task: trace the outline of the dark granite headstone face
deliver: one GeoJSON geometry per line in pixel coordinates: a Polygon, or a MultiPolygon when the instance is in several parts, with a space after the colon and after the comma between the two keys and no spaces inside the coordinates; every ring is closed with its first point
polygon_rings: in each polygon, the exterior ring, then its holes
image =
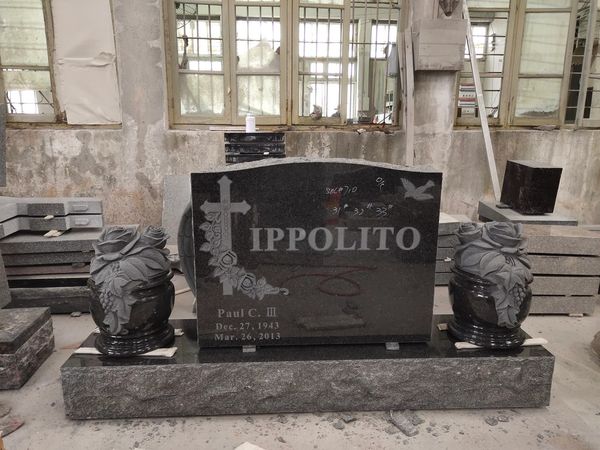
{"type": "Polygon", "coordinates": [[[198,313],[198,339],[201,346],[283,345],[289,344],[405,342],[428,341],[431,327],[441,181],[441,172],[401,169],[396,166],[336,159],[313,161],[301,158],[289,158],[284,161],[266,161],[232,166],[221,171],[192,174],[192,197],[198,313]]]}
{"type": "Polygon", "coordinates": [[[538,214],[553,213],[561,176],[562,168],[534,161],[524,160],[508,160],[506,167],[501,196],[501,202],[522,214],[538,214]]]}

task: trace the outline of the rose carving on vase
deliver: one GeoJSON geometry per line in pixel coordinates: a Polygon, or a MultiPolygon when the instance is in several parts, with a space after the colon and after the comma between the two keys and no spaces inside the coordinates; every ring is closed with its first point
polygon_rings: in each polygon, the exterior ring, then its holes
{"type": "Polygon", "coordinates": [[[95,255],[90,265],[91,308],[93,317],[100,330],[96,345],[102,353],[119,356],[127,356],[140,353],[169,344],[173,338],[173,331],[168,322],[173,303],[174,290],[171,280],[169,253],[165,247],[168,237],[162,228],[149,226],[141,233],[134,227],[113,226],[105,229],[98,240],[94,245],[95,255]]]}
{"type": "Polygon", "coordinates": [[[459,242],[455,249],[453,275],[449,285],[449,291],[454,313],[454,319],[449,325],[450,333],[456,338],[479,345],[492,348],[509,348],[521,345],[525,337],[519,326],[528,314],[531,300],[531,290],[529,286],[533,280],[522,234],[522,224],[508,222],[490,222],[482,225],[473,223],[462,224],[456,234],[459,242]]]}

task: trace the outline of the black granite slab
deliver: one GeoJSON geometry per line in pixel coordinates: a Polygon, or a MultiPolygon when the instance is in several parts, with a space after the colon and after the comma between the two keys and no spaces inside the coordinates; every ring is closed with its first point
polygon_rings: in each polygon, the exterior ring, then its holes
{"type": "Polygon", "coordinates": [[[553,212],[560,182],[562,168],[535,161],[523,160],[508,160],[506,166],[501,195],[501,202],[522,214],[530,214],[537,215],[553,212]]]}
{"type": "MultiPolygon", "coordinates": [[[[381,344],[298,346],[275,346],[260,348],[254,353],[244,353],[238,348],[199,348],[196,341],[194,320],[171,321],[174,327],[184,329],[185,335],[176,339],[177,352],[173,358],[142,357],[119,359],[93,355],[72,355],[60,369],[67,417],[78,419],[184,416],[189,415],[245,414],[259,413],[417,409],[541,407],[549,405],[554,356],[541,346],[494,352],[483,349],[457,351],[446,332],[437,330],[437,324],[449,321],[451,316],[434,316],[430,342],[400,344],[399,351],[389,351],[381,344]]],[[[81,346],[91,346],[95,336],[91,336],[81,346]]]]}
{"type": "Polygon", "coordinates": [[[313,161],[301,158],[288,158],[284,160],[235,165],[225,169],[192,174],[192,199],[199,338],[202,346],[270,345],[425,341],[429,338],[433,301],[435,264],[438,234],[441,173],[425,169],[406,169],[391,165],[334,159],[313,161]]]}

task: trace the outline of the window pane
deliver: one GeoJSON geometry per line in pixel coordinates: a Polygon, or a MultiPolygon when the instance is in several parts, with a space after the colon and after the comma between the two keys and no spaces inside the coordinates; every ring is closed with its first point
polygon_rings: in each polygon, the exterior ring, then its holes
{"type": "Polygon", "coordinates": [[[3,0],[0,4],[0,62],[3,66],[20,65],[48,66],[48,59],[44,18],[41,0],[3,0]]]}
{"type": "Polygon", "coordinates": [[[545,79],[541,78],[531,79],[523,79],[519,79],[516,103],[516,109],[515,113],[516,117],[541,118],[558,118],[562,79],[545,79]]]}
{"type": "Polygon", "coordinates": [[[222,75],[182,74],[179,77],[180,82],[179,91],[181,102],[181,115],[194,114],[210,116],[221,116],[224,112],[224,81],[222,75]]]}
{"type": "Polygon", "coordinates": [[[238,86],[238,114],[241,116],[251,113],[257,116],[262,116],[267,115],[276,116],[280,115],[280,76],[238,76],[237,80],[238,86]]]}
{"type": "Polygon", "coordinates": [[[571,0],[527,0],[527,8],[567,8],[571,8],[571,0]]]}
{"type": "Polygon", "coordinates": [[[310,117],[317,120],[323,117],[339,117],[340,113],[342,66],[342,10],[335,8],[323,8],[299,7],[299,14],[300,19],[299,28],[298,60],[299,76],[299,97],[298,112],[299,116],[310,117]]]}
{"type": "Polygon", "coordinates": [[[236,34],[237,68],[238,72],[262,72],[279,73],[280,69],[281,36],[280,15],[280,8],[275,6],[251,7],[240,6],[236,8],[236,34]]]}
{"type": "Polygon", "coordinates": [[[185,3],[176,3],[177,27],[178,67],[183,70],[223,72],[223,41],[221,21],[221,5],[216,5],[185,3]]]}
{"type": "Polygon", "coordinates": [[[520,74],[545,74],[562,75],[568,36],[570,13],[527,13],[523,40],[520,70],[520,74]]]}
{"type": "Polygon", "coordinates": [[[509,8],[509,4],[510,0],[467,0],[467,4],[469,8],[509,8]]]}
{"type": "Polygon", "coordinates": [[[396,2],[392,0],[373,2],[366,0],[357,0],[352,3],[351,17],[349,27],[350,36],[348,85],[348,101],[346,114],[350,123],[392,123],[392,116],[397,97],[397,67],[395,63],[397,52],[397,24],[399,20],[399,13],[396,2]]]}
{"type": "Polygon", "coordinates": [[[9,70],[3,71],[4,83],[4,87],[6,91],[7,108],[8,114],[39,114],[53,116],[54,114],[50,77],[49,71],[36,71],[14,70],[9,70]]]}

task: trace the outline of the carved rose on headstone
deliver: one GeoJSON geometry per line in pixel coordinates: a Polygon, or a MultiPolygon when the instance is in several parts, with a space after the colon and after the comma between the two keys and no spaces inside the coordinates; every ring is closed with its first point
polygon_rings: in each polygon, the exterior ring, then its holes
{"type": "Polygon", "coordinates": [[[110,333],[119,334],[122,330],[123,325],[129,322],[132,306],[136,301],[134,297],[130,295],[134,290],[142,288],[155,280],[167,275],[170,270],[170,263],[167,257],[169,251],[164,248],[168,237],[162,228],[154,227],[147,227],[141,235],[136,228],[115,226],[105,229],[98,240],[94,245],[95,255],[91,262],[90,269],[90,276],[100,293],[99,299],[105,314],[104,322],[109,328],[110,333]]]}
{"type": "Polygon", "coordinates": [[[462,224],[457,232],[459,242],[455,250],[455,266],[459,269],[485,279],[493,284],[492,294],[494,298],[498,320],[498,325],[510,328],[518,326],[517,314],[525,297],[528,284],[532,282],[533,278],[529,270],[531,266],[526,253],[522,236],[522,225],[508,222],[490,222],[483,225],[471,223],[462,224]]]}

